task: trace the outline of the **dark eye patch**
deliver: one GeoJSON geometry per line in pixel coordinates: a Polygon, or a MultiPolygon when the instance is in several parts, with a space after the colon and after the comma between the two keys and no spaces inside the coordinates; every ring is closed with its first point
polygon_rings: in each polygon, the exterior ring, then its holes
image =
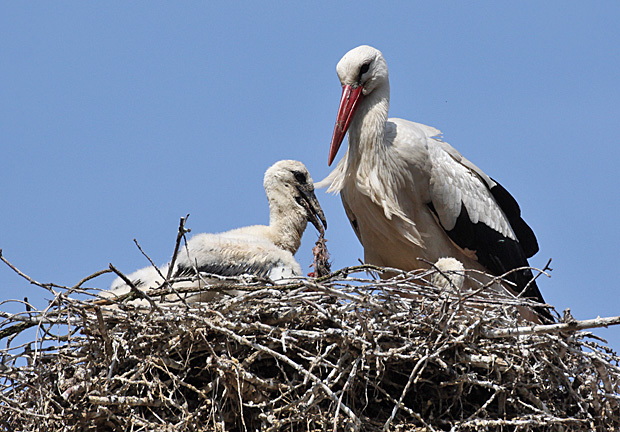
{"type": "Polygon", "coordinates": [[[363,64],[360,69],[358,77],[358,81],[362,82],[361,81],[361,76],[367,72],[368,72],[370,66],[370,62],[363,64]]]}
{"type": "Polygon", "coordinates": [[[306,177],[305,173],[298,171],[294,171],[293,174],[294,175],[296,180],[301,184],[305,184],[307,180],[306,177]]]}

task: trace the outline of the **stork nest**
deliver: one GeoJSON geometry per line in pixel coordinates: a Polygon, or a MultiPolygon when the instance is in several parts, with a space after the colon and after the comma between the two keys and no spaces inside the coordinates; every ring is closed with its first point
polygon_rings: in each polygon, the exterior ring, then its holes
{"type": "Polygon", "coordinates": [[[469,431],[510,430],[527,431],[618,430],[620,426],[620,370],[618,356],[595,335],[577,329],[618,323],[612,320],[575,321],[567,315],[565,322],[552,325],[524,325],[515,311],[516,305],[529,306],[525,300],[499,295],[489,298],[481,290],[465,294],[449,286],[442,288],[429,284],[434,270],[415,273],[396,272],[394,279],[380,280],[374,276],[387,270],[360,265],[319,278],[301,278],[297,283],[283,286],[260,280],[226,281],[206,288],[223,292],[211,303],[192,304],[162,301],[172,290],[166,287],[150,292],[151,308],[132,308],[130,298],[94,302],[98,290],[83,287],[102,272],[88,277],[72,288],[38,283],[54,297],[42,311],[23,301],[24,312],[13,314],[1,312],[0,335],[6,347],[0,350],[0,425],[9,430],[62,431],[354,431],[469,431]],[[231,287],[245,292],[237,297],[224,294],[231,287]]]}

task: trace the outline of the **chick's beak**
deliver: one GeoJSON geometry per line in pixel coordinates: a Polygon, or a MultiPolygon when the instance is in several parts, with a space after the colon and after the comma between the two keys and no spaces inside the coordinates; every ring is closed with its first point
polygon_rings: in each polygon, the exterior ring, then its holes
{"type": "Polygon", "coordinates": [[[308,221],[312,223],[319,232],[320,234],[324,234],[327,224],[325,216],[321,207],[315,195],[313,188],[298,188],[302,199],[300,204],[306,209],[308,221]]]}

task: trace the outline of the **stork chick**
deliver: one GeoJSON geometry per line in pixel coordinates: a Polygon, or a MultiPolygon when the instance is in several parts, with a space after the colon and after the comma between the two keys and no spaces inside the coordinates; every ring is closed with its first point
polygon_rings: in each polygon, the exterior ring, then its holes
{"type": "Polygon", "coordinates": [[[438,271],[431,276],[431,284],[436,287],[444,289],[452,288],[458,291],[462,289],[465,281],[465,270],[463,264],[455,258],[449,257],[442,257],[433,265],[438,271]]]}
{"type": "MultiPolygon", "coordinates": [[[[196,235],[188,241],[185,249],[180,251],[172,273],[174,277],[193,276],[199,273],[227,276],[251,275],[276,281],[301,276],[301,268],[294,257],[301,243],[301,239],[308,222],[312,223],[322,235],[327,225],[324,214],[314,193],[313,181],[305,166],[300,162],[292,160],[284,160],[276,163],[265,172],[264,181],[264,188],[268,199],[270,212],[269,225],[256,225],[239,228],[216,234],[205,233],[196,235]]],[[[155,268],[147,267],[128,276],[135,286],[144,291],[161,286],[164,281],[155,268]]],[[[110,292],[103,294],[109,297],[113,295],[118,296],[129,292],[129,288],[120,278],[113,282],[110,292]]],[[[210,301],[215,293],[206,293],[192,299],[192,301],[210,301]]],[[[167,274],[168,264],[159,269],[162,274],[167,274]]]]}

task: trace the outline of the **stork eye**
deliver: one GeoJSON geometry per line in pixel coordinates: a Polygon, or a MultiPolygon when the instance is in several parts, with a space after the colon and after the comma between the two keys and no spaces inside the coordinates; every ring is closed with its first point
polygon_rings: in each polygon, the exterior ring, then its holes
{"type": "Polygon", "coordinates": [[[299,172],[300,171],[296,171],[292,173],[294,175],[296,180],[301,184],[305,184],[306,182],[306,177],[305,173],[299,172]]]}
{"type": "Polygon", "coordinates": [[[368,72],[370,66],[370,62],[369,62],[362,65],[359,72],[358,80],[361,81],[361,79],[362,75],[368,72]]]}

